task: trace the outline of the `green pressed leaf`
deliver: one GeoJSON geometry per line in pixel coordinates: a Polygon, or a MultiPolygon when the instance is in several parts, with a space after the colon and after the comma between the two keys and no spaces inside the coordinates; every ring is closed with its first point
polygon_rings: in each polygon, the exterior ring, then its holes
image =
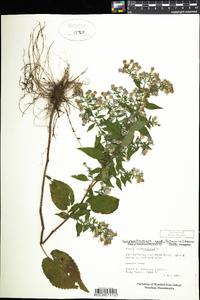
{"type": "Polygon", "coordinates": [[[70,176],[78,180],[83,181],[88,181],[88,180],[87,176],[83,174],[78,174],[80,175],[74,175],[70,176]]]}
{"type": "Polygon", "coordinates": [[[78,148],[78,150],[80,150],[89,156],[95,159],[99,160],[103,159],[105,155],[103,154],[105,153],[101,152],[103,151],[97,148],[87,147],[86,148],[82,147],[83,148],[78,148]]]}
{"type": "Polygon", "coordinates": [[[85,221],[87,221],[89,219],[90,215],[90,211],[88,211],[85,216],[85,221]]]}
{"type": "Polygon", "coordinates": [[[148,146],[146,146],[147,151],[148,150],[152,150],[153,149],[148,146]]]}
{"type": "Polygon", "coordinates": [[[71,216],[73,217],[77,218],[76,219],[81,216],[85,215],[88,211],[87,209],[82,209],[80,210],[79,210],[71,216]]]}
{"type": "Polygon", "coordinates": [[[90,108],[86,108],[86,110],[85,111],[88,116],[93,116],[92,110],[90,108]]]}
{"type": "Polygon", "coordinates": [[[87,224],[83,226],[83,232],[84,232],[89,229],[89,225],[87,224]]]}
{"type": "Polygon", "coordinates": [[[106,120],[102,123],[105,124],[107,126],[107,130],[110,130],[112,133],[116,135],[115,139],[116,138],[121,136],[121,132],[119,128],[113,123],[108,120],[106,120]]]}
{"type": "MultiPolygon", "coordinates": [[[[92,110],[94,111],[98,109],[99,108],[96,104],[95,107],[93,104],[92,110]]],[[[90,103],[91,105],[91,100],[90,103]]],[[[95,115],[96,115],[96,114],[95,113],[95,115]]]]}
{"type": "Polygon", "coordinates": [[[132,183],[131,178],[129,176],[125,176],[126,181],[130,181],[128,182],[132,183]]]}
{"type": "Polygon", "coordinates": [[[97,115],[96,118],[99,118],[101,119],[106,116],[104,115],[97,115]]]}
{"type": "Polygon", "coordinates": [[[83,227],[81,226],[83,225],[77,222],[76,225],[77,236],[80,236],[80,234],[82,230],[83,227]]]}
{"type": "Polygon", "coordinates": [[[54,179],[51,183],[50,186],[51,197],[54,204],[61,210],[66,210],[68,206],[73,204],[74,202],[74,193],[71,187],[65,183],[54,179]]]}
{"type": "Polygon", "coordinates": [[[92,197],[87,201],[90,203],[92,211],[96,213],[107,214],[113,213],[118,207],[119,203],[119,199],[116,198],[111,196],[105,195],[100,195],[92,197]]]}
{"type": "Polygon", "coordinates": [[[51,177],[47,175],[45,177],[50,180],[51,180],[51,177]]]}
{"type": "Polygon", "coordinates": [[[69,214],[68,214],[65,212],[62,212],[55,214],[64,219],[68,219],[69,218],[69,214]]]}
{"type": "Polygon", "coordinates": [[[101,138],[101,134],[100,136],[96,136],[95,139],[95,143],[94,147],[96,147],[100,144],[101,138]]]}
{"type": "Polygon", "coordinates": [[[102,175],[100,173],[96,176],[95,177],[94,179],[97,181],[100,181],[102,179],[102,175]]]}
{"type": "Polygon", "coordinates": [[[121,181],[124,185],[125,186],[126,185],[126,181],[127,181],[124,176],[121,176],[121,181]]]}
{"type": "Polygon", "coordinates": [[[94,147],[102,151],[103,153],[104,149],[104,148],[102,144],[100,143],[94,147]]]}
{"type": "Polygon", "coordinates": [[[149,124],[149,123],[146,117],[140,116],[139,117],[140,121],[147,121],[146,127],[147,126],[150,130],[151,126],[149,124]]]}
{"type": "Polygon", "coordinates": [[[127,153],[127,159],[130,159],[133,154],[138,151],[139,147],[137,148],[133,148],[135,149],[128,148],[127,153]]]}
{"type": "Polygon", "coordinates": [[[66,253],[59,250],[53,250],[51,253],[53,260],[52,259],[48,257],[44,259],[43,258],[42,265],[43,271],[46,276],[49,280],[53,286],[63,289],[78,289],[78,287],[84,291],[89,292],[85,285],[83,283],[81,279],[79,270],[76,264],[72,258],[66,253]]]}
{"type": "Polygon", "coordinates": [[[116,178],[116,184],[120,190],[122,190],[121,186],[121,182],[119,178],[116,178]]]}
{"type": "Polygon", "coordinates": [[[116,172],[115,167],[113,162],[112,160],[110,167],[110,174],[115,177],[116,176],[116,172]]]}
{"type": "Polygon", "coordinates": [[[93,190],[91,189],[90,191],[89,189],[88,196],[93,196],[93,190]]]}
{"type": "Polygon", "coordinates": [[[107,137],[108,140],[117,139],[121,138],[121,134],[117,133],[111,133],[113,134],[107,137]]]}
{"type": "Polygon", "coordinates": [[[70,209],[69,211],[75,211],[77,208],[78,210],[78,208],[80,205],[80,203],[75,203],[70,209]]]}
{"type": "Polygon", "coordinates": [[[140,115],[139,117],[140,121],[148,121],[146,117],[140,115]]]}
{"type": "Polygon", "coordinates": [[[123,168],[122,161],[116,158],[117,164],[116,165],[116,169],[117,171],[122,170],[126,170],[123,168]]]}
{"type": "Polygon", "coordinates": [[[95,125],[96,124],[92,124],[88,127],[87,132],[93,129],[95,125]]]}
{"type": "Polygon", "coordinates": [[[114,187],[109,178],[108,179],[103,181],[106,185],[110,187],[114,187]]]}
{"type": "Polygon", "coordinates": [[[80,209],[86,209],[88,205],[87,203],[80,203],[79,206],[80,209]]]}
{"type": "Polygon", "coordinates": [[[132,155],[132,150],[130,146],[127,151],[127,159],[129,160],[132,155]]]}
{"type": "Polygon", "coordinates": [[[102,168],[102,181],[104,181],[108,180],[109,176],[109,172],[111,164],[108,164],[108,165],[102,168]]]}
{"type": "Polygon", "coordinates": [[[150,134],[147,128],[145,126],[143,127],[138,131],[143,135],[146,136],[150,136],[150,134]]]}
{"type": "Polygon", "coordinates": [[[88,213],[87,207],[88,205],[88,203],[77,203],[75,204],[71,207],[70,212],[75,211],[76,211],[71,217],[75,219],[78,219],[79,217],[84,215],[88,213]]]}
{"type": "Polygon", "coordinates": [[[122,140],[121,144],[121,148],[126,147],[128,147],[131,143],[133,141],[135,130],[135,128],[131,128],[129,132],[122,140]]]}
{"type": "Polygon", "coordinates": [[[135,126],[135,130],[139,130],[138,131],[144,126],[147,125],[148,121],[139,121],[141,122],[137,122],[132,125],[133,126],[134,125],[135,126]]]}
{"type": "Polygon", "coordinates": [[[147,102],[146,106],[144,107],[147,109],[151,110],[158,109],[162,109],[162,107],[160,107],[155,104],[147,102]]]}
{"type": "Polygon", "coordinates": [[[135,79],[134,78],[134,82],[139,89],[140,87],[141,82],[139,80],[135,79]]]}
{"type": "Polygon", "coordinates": [[[91,174],[100,173],[102,169],[98,167],[98,168],[93,169],[91,172],[91,174]]]}
{"type": "Polygon", "coordinates": [[[136,122],[131,126],[129,131],[127,135],[122,139],[121,147],[123,148],[124,147],[128,147],[131,143],[133,141],[133,137],[134,137],[135,130],[139,130],[147,124],[147,121],[139,121],[141,122],[136,122]]]}

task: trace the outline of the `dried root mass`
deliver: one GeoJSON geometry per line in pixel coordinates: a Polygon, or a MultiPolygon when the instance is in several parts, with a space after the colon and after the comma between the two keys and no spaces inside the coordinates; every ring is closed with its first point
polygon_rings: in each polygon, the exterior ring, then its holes
{"type": "Polygon", "coordinates": [[[80,74],[79,76],[74,79],[70,77],[70,65],[66,60],[64,69],[60,79],[55,79],[50,64],[50,51],[53,43],[47,48],[45,44],[46,41],[44,33],[45,23],[43,26],[39,22],[30,35],[30,41],[27,54],[28,59],[25,63],[25,54],[23,58],[24,65],[22,69],[23,75],[20,79],[20,84],[23,94],[19,102],[20,111],[24,114],[28,108],[32,106],[35,117],[44,120],[51,118],[53,127],[54,129],[57,120],[60,115],[66,112],[71,126],[72,126],[69,117],[70,105],[73,105],[72,100],[74,92],[84,84],[78,79],[85,71],[80,74]],[[27,95],[31,95],[31,102],[25,104],[23,100],[27,95]],[[40,98],[43,102],[43,106],[39,108],[35,106],[40,98]]]}

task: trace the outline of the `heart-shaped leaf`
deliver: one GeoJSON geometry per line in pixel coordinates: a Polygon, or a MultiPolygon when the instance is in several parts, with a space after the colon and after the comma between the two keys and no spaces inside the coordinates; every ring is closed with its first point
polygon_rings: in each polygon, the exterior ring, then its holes
{"type": "Polygon", "coordinates": [[[59,250],[53,250],[51,253],[53,260],[52,259],[48,257],[44,259],[43,258],[42,265],[43,271],[46,276],[49,280],[53,286],[63,289],[78,289],[78,287],[84,291],[89,292],[85,285],[83,283],[81,279],[79,270],[76,264],[72,258],[66,253],[59,250]]]}
{"type": "Polygon", "coordinates": [[[91,197],[88,201],[90,203],[92,211],[96,213],[107,214],[113,213],[118,207],[119,203],[119,199],[116,198],[111,196],[105,195],[99,195],[91,197]]]}
{"type": "Polygon", "coordinates": [[[58,208],[61,210],[66,210],[68,206],[73,204],[74,202],[74,193],[71,187],[65,183],[54,179],[51,183],[50,185],[50,189],[51,195],[52,200],[57,207],[58,208]]]}

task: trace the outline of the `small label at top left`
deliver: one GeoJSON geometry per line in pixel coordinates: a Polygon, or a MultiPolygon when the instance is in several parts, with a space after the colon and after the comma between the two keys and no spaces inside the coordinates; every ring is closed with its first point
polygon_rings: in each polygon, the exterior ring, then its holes
{"type": "Polygon", "coordinates": [[[62,23],[59,27],[59,33],[65,38],[72,41],[83,41],[89,39],[95,35],[96,31],[96,27],[90,22],[85,20],[79,19],[71,19],[62,23]]]}

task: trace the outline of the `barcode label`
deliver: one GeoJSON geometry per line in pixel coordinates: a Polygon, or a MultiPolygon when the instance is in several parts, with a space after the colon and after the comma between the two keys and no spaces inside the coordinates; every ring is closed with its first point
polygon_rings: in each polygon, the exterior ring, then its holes
{"type": "Polygon", "coordinates": [[[117,290],[116,288],[112,288],[108,287],[109,288],[103,287],[98,287],[100,288],[95,288],[94,295],[94,296],[99,297],[109,297],[111,296],[114,297],[112,296],[117,297],[118,295],[117,290]]]}

